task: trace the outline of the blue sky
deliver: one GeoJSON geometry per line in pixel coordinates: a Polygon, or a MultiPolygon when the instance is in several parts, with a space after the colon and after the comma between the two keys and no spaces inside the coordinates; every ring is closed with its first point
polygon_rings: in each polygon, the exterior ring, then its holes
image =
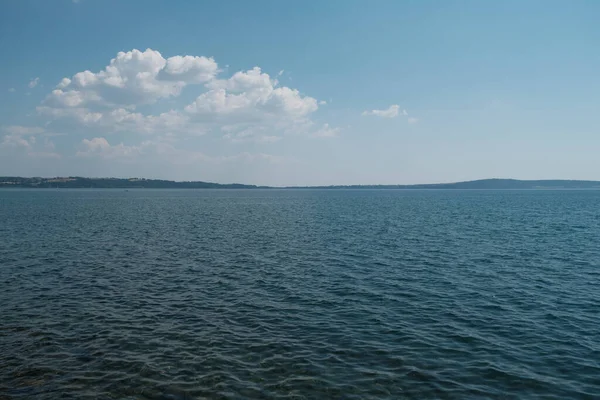
{"type": "Polygon", "coordinates": [[[274,1],[209,1],[22,0],[0,2],[0,75],[0,175],[45,176],[65,175],[139,177],[282,185],[413,183],[444,182],[494,177],[588,179],[600,179],[600,51],[599,1],[364,1],[342,0],[290,2],[274,1]]]}

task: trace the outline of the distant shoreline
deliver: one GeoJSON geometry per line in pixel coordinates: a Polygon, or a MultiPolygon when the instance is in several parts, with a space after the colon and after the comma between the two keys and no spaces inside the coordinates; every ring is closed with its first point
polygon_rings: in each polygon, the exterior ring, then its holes
{"type": "Polygon", "coordinates": [[[600,181],[576,180],[527,180],[505,179],[488,179],[450,183],[399,185],[342,185],[320,186],[289,186],[283,187],[250,185],[233,183],[229,184],[223,184],[199,181],[176,181],[135,178],[95,178],[73,177],[40,178],[36,177],[29,178],[23,177],[0,177],[0,188],[75,189],[224,189],[291,189],[295,190],[318,189],[327,189],[331,190],[342,189],[412,190],[435,189],[485,189],[498,190],[502,189],[511,190],[519,189],[536,190],[600,189],[600,181]]]}

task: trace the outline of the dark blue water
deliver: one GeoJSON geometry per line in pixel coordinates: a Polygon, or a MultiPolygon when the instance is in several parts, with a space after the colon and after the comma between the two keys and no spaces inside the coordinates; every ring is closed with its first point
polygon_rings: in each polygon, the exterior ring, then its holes
{"type": "Polygon", "coordinates": [[[273,399],[596,398],[600,392],[600,191],[344,191],[228,190],[222,191],[4,190],[0,194],[0,399],[273,399]]]}

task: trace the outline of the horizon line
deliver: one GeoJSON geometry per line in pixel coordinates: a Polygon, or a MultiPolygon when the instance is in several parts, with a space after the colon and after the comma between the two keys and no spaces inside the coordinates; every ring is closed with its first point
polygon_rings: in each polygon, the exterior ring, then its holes
{"type": "MultiPolygon", "coordinates": [[[[497,178],[485,178],[457,181],[425,183],[358,183],[350,184],[288,185],[265,185],[234,182],[226,183],[222,183],[210,181],[196,180],[176,180],[157,178],[131,177],[116,177],[112,176],[98,177],[90,177],[73,175],[63,176],[48,176],[50,177],[36,176],[27,177],[25,176],[7,176],[0,176],[0,179],[25,179],[29,180],[36,179],[46,180],[73,179],[106,180],[120,180],[133,181],[137,180],[144,181],[159,181],[173,183],[200,183],[227,186],[228,185],[253,186],[260,188],[316,188],[339,187],[378,187],[401,186],[405,187],[412,186],[424,186],[447,185],[492,181],[531,182],[573,182],[600,183],[600,180],[580,179],[554,179],[550,178],[540,179],[497,178]]],[[[1,184],[6,182],[0,182],[1,184]]]]}

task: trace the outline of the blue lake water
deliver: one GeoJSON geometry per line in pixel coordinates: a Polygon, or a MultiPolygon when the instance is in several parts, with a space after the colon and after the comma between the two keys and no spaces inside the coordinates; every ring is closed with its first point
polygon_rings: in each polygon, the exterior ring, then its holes
{"type": "Polygon", "coordinates": [[[428,398],[591,399],[600,395],[600,191],[187,190],[0,190],[0,399],[424,399],[428,398]]]}

